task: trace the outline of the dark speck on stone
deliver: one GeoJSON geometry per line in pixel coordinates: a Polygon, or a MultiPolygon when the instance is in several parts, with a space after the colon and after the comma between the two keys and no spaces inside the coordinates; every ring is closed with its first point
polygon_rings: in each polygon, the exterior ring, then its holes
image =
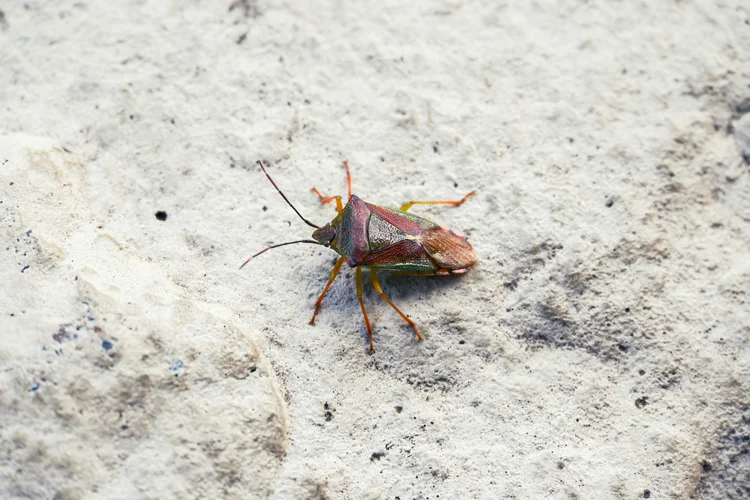
{"type": "Polygon", "coordinates": [[[25,266],[21,269],[21,273],[24,273],[25,270],[29,269],[29,267],[31,266],[27,265],[25,266]]]}
{"type": "Polygon", "coordinates": [[[615,200],[614,197],[609,197],[609,198],[606,203],[606,205],[609,209],[611,207],[615,204],[615,200]]]}
{"type": "Polygon", "coordinates": [[[640,409],[641,408],[645,407],[648,403],[648,397],[644,396],[635,400],[635,406],[640,409]]]}
{"type": "Polygon", "coordinates": [[[333,414],[329,411],[325,412],[325,421],[330,422],[332,419],[333,418],[333,414]]]}
{"type": "Polygon", "coordinates": [[[13,180],[12,182],[11,180],[10,185],[13,186],[14,184],[13,180]]]}
{"type": "Polygon", "coordinates": [[[403,411],[403,407],[401,406],[396,406],[395,409],[397,413],[401,413],[403,411]]]}
{"type": "Polygon", "coordinates": [[[155,213],[155,217],[159,220],[162,221],[166,221],[168,216],[166,211],[158,211],[155,213]]]}
{"type": "Polygon", "coordinates": [[[264,212],[267,211],[267,206],[263,206],[262,209],[264,212]]]}
{"type": "Polygon", "coordinates": [[[102,346],[105,350],[109,350],[113,348],[113,344],[109,341],[105,340],[102,342],[102,346]]]}
{"type": "Polygon", "coordinates": [[[646,489],[643,493],[643,498],[651,498],[651,494],[650,490],[646,489]]]}

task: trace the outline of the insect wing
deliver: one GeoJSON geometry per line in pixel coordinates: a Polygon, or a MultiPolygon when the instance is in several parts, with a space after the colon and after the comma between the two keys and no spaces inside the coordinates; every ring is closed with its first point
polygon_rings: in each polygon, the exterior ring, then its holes
{"type": "Polygon", "coordinates": [[[465,269],[472,266],[476,261],[476,255],[471,245],[465,237],[456,234],[451,230],[438,226],[434,226],[420,234],[416,239],[424,249],[440,268],[451,270],[465,269]]]}
{"type": "Polygon", "coordinates": [[[435,273],[438,269],[434,263],[420,243],[413,239],[405,239],[381,249],[368,254],[360,265],[366,265],[375,268],[387,270],[392,272],[421,274],[426,273],[435,273]]]}

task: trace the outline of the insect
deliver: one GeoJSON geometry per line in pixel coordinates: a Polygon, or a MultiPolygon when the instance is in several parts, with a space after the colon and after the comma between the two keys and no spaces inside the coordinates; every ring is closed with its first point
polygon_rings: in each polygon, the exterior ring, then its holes
{"type": "Polygon", "coordinates": [[[256,161],[276,190],[304,222],[315,229],[310,240],[300,240],[276,244],[259,251],[244,262],[240,269],[254,258],[271,249],[298,243],[316,244],[331,248],[340,255],[321,294],[317,299],[310,324],[314,325],[324,299],[344,262],[355,269],[356,292],[361,308],[368,334],[370,352],[374,352],[373,332],[363,300],[362,268],[369,268],[373,285],[377,293],[413,328],[419,342],[424,339],[415,323],[396,306],[384,292],[377,276],[377,270],[410,275],[445,275],[466,273],[477,261],[475,252],[466,238],[428,220],[407,212],[413,205],[441,204],[459,206],[476,193],[471,191],[459,201],[409,201],[398,210],[367,203],[352,193],[352,184],[348,161],[343,162],[347,174],[348,197],[345,206],[340,195],[325,197],[313,186],[312,191],[316,193],[324,205],[335,200],[337,216],[330,222],[321,227],[304,218],[271,178],[261,161],[256,161]]]}

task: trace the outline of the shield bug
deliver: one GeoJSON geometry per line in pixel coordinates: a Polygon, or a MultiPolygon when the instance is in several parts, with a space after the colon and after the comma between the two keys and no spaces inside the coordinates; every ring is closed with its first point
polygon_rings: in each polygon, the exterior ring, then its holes
{"type": "Polygon", "coordinates": [[[240,268],[244,267],[250,260],[271,249],[298,243],[316,244],[331,248],[340,255],[321,294],[317,299],[310,324],[314,325],[324,298],[339,272],[344,262],[355,269],[356,292],[361,308],[369,338],[370,351],[374,352],[373,333],[363,300],[362,269],[369,268],[373,285],[376,291],[413,329],[419,342],[424,340],[416,324],[396,306],[384,292],[377,276],[377,270],[410,275],[442,275],[466,273],[477,261],[474,250],[465,237],[426,219],[407,212],[414,205],[441,204],[459,206],[476,193],[471,192],[458,201],[411,201],[401,206],[398,210],[367,203],[352,193],[352,184],[348,161],[343,162],[347,174],[348,197],[345,206],[340,196],[325,197],[316,188],[312,188],[324,205],[335,200],[337,213],[335,218],[321,227],[304,218],[279,188],[266,170],[262,162],[258,161],[260,167],[276,190],[304,222],[315,229],[310,240],[299,240],[272,245],[258,252],[246,260],[240,268]]]}

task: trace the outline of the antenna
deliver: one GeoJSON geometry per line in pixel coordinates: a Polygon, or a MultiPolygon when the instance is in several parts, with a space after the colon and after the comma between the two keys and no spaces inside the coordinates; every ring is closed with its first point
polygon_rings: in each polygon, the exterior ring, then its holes
{"type": "MultiPolygon", "coordinates": [[[[305,223],[319,230],[320,226],[312,223],[303,217],[297,209],[296,209],[279,188],[268,173],[260,160],[256,160],[258,164],[269,180],[283,198],[295,212],[305,223]]],[[[307,240],[308,242],[311,240],[307,240]]]]}
{"type": "Polygon", "coordinates": [[[315,244],[320,245],[320,243],[314,240],[299,240],[297,241],[287,242],[273,245],[262,250],[258,252],[246,260],[240,267],[241,269],[249,262],[254,258],[267,251],[271,249],[294,244],[300,243],[304,243],[315,244]]]}

